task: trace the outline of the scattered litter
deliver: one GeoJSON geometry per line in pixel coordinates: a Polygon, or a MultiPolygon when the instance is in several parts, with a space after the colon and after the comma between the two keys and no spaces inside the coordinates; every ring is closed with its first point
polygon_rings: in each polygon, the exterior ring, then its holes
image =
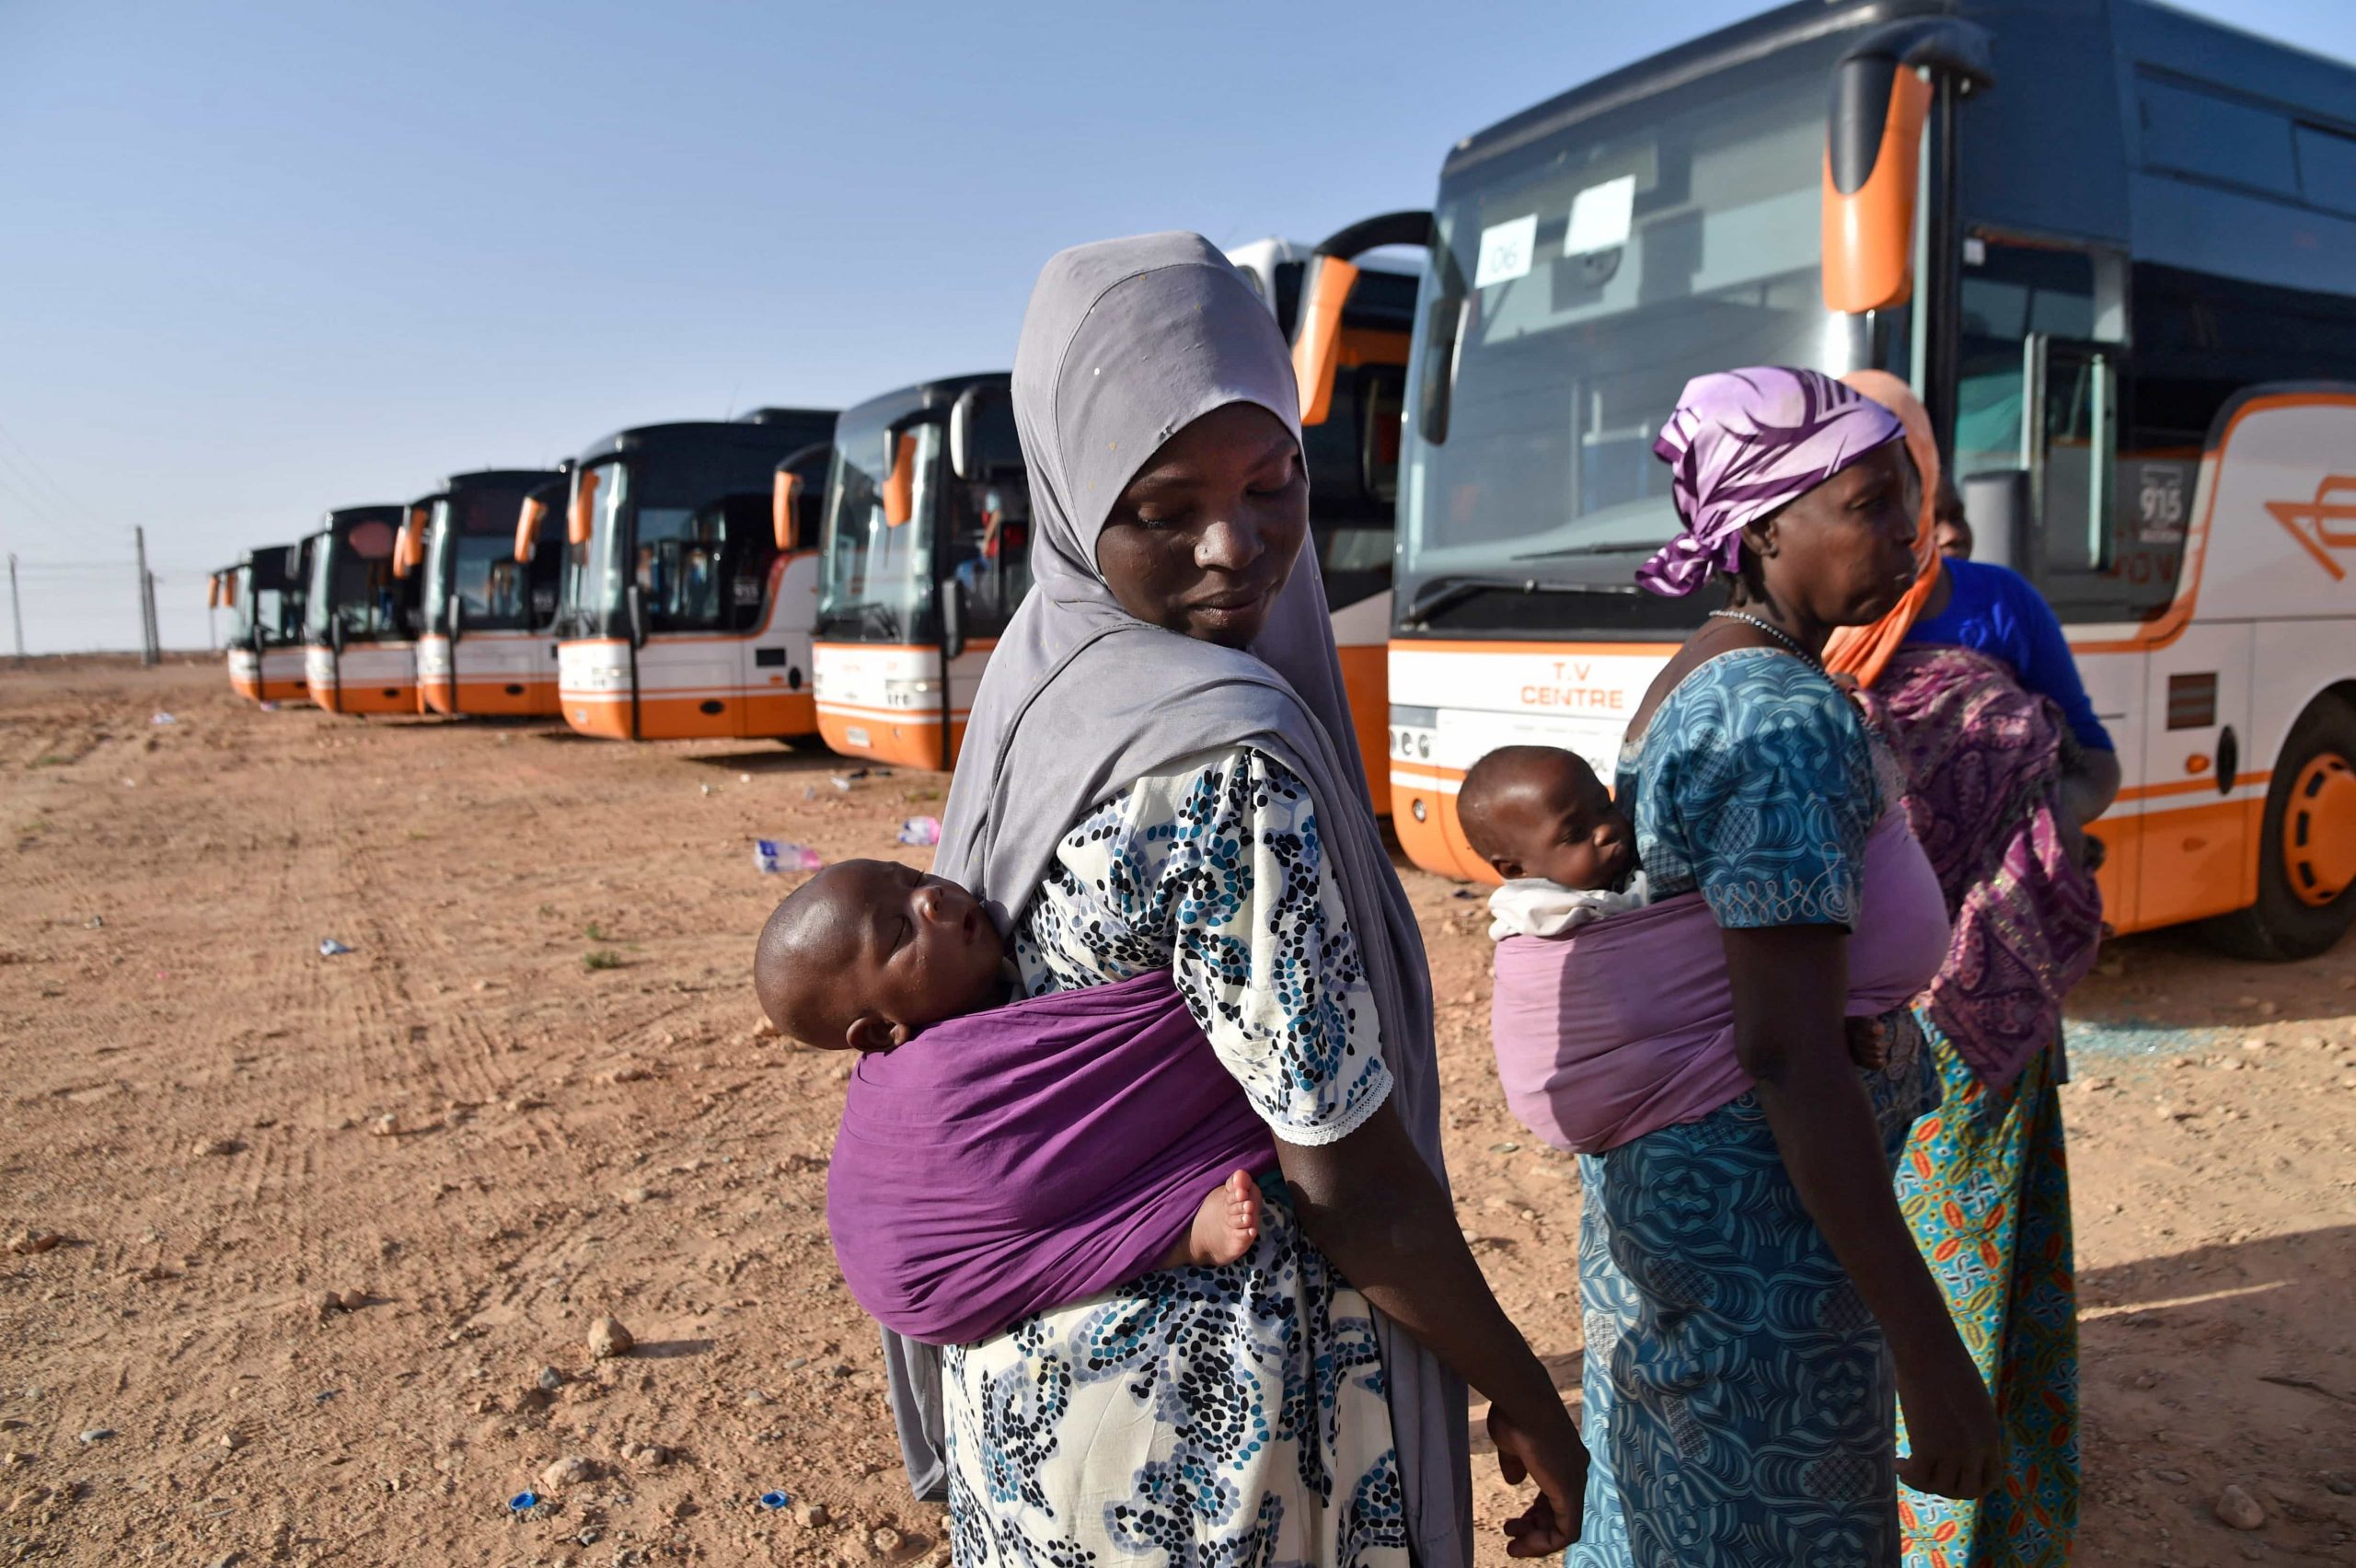
{"type": "Polygon", "coordinates": [[[759,872],[769,873],[815,870],[825,863],[815,848],[795,843],[756,838],[753,854],[754,863],[759,872]]]}
{"type": "Polygon", "coordinates": [[[508,1500],[507,1506],[511,1512],[519,1513],[526,1512],[537,1506],[540,1500],[537,1493],[527,1490],[516,1493],[508,1500]]]}
{"type": "Polygon", "coordinates": [[[323,1404],[339,1396],[342,1390],[339,1388],[330,1388],[315,1394],[314,1399],[315,1404],[323,1404]]]}
{"type": "MultiPolygon", "coordinates": [[[[260,705],[260,710],[266,712],[274,712],[280,710],[282,704],[274,699],[262,701],[260,705]]],[[[503,735],[501,740],[505,741],[503,735]]]]}
{"type": "Polygon", "coordinates": [[[78,1434],[78,1440],[86,1446],[113,1438],[117,1435],[113,1429],[102,1427],[95,1427],[84,1430],[78,1434]]]}
{"type": "Polygon", "coordinates": [[[922,847],[937,846],[941,842],[941,824],[938,818],[927,815],[907,818],[899,829],[897,839],[901,844],[922,847]]]}
{"type": "Polygon", "coordinates": [[[318,951],[321,957],[330,957],[349,954],[356,950],[335,938],[321,938],[318,946],[318,951]]]}
{"type": "Polygon", "coordinates": [[[841,792],[849,792],[851,788],[851,779],[844,776],[832,776],[829,780],[835,790],[841,792]]]}
{"type": "Polygon", "coordinates": [[[158,710],[151,718],[151,726],[167,726],[175,725],[178,721],[175,716],[169,712],[158,710]]]}
{"type": "Polygon", "coordinates": [[[759,1505],[762,1508],[771,1511],[780,1511],[790,1505],[791,1499],[785,1492],[779,1490],[770,1490],[760,1494],[759,1505]]]}
{"type": "Polygon", "coordinates": [[[710,797],[714,791],[711,784],[706,783],[699,786],[699,793],[705,797],[710,797]]]}
{"type": "Polygon", "coordinates": [[[86,928],[96,930],[104,928],[105,923],[102,917],[94,915],[86,922],[86,928]]]}
{"type": "Polygon", "coordinates": [[[753,782],[753,776],[748,773],[739,773],[739,783],[748,785],[753,782]]]}
{"type": "Polygon", "coordinates": [[[11,1252],[20,1255],[35,1255],[51,1251],[57,1247],[63,1239],[57,1232],[36,1228],[26,1228],[11,1238],[7,1247],[11,1252]]]}

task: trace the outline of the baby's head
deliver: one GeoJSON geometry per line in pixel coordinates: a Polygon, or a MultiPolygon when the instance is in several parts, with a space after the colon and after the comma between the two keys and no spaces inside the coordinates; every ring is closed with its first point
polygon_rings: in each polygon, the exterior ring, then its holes
{"type": "Polygon", "coordinates": [[[990,917],[972,894],[956,884],[894,862],[855,859],[826,867],[780,902],[763,928],[755,961],[755,986],[765,1014],[780,1032],[814,1047],[877,1051],[903,1044],[923,1028],[988,1006],[999,979],[1005,944],[990,917]]]}
{"type": "Polygon", "coordinates": [[[1589,767],[1576,755],[1555,748],[1519,744],[1490,752],[1475,762],[1463,779],[1458,797],[1458,817],[1470,847],[1505,879],[1542,878],[1573,889],[1614,888],[1635,868],[1634,839],[1627,820],[1589,767]]]}

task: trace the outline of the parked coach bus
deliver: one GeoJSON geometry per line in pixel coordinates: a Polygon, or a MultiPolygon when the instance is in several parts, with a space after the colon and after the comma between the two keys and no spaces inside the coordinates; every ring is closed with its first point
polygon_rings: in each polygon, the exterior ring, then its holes
{"type": "Polygon", "coordinates": [[[572,478],[557,624],[560,701],[566,723],[584,734],[619,739],[793,737],[815,732],[809,640],[814,603],[804,559],[778,546],[772,512],[778,464],[832,440],[833,410],[764,409],[733,421],[682,422],[629,429],[599,442],[579,458],[572,478]]]}
{"type": "MultiPolygon", "coordinates": [[[[835,751],[928,769],[951,767],[990,649],[1028,587],[1028,491],[1004,374],[955,378],[891,392],[847,413],[827,491],[817,666],[820,732],[835,751]]],[[[1357,224],[1313,250],[1277,238],[1257,241],[1227,253],[1269,304],[1288,338],[1301,321],[1316,320],[1314,397],[1304,395],[1304,444],[1311,481],[1311,536],[1325,582],[1353,717],[1377,810],[1383,810],[1386,698],[1383,688],[1401,399],[1416,286],[1415,273],[1355,260],[1379,246],[1426,243],[1430,214],[1415,212],[1357,224]]]]}
{"type": "Polygon", "coordinates": [[[303,628],[306,542],[255,549],[243,561],[213,575],[208,600],[232,612],[227,660],[231,686],[239,695],[256,702],[298,701],[306,699],[303,628]]]}
{"type": "MultiPolygon", "coordinates": [[[[453,715],[554,716],[558,711],[556,644],[549,633],[555,615],[560,553],[556,546],[517,560],[518,519],[528,497],[564,478],[555,469],[479,470],[451,476],[441,491],[410,508],[409,525],[422,579],[418,648],[419,692],[423,710],[453,715]]],[[[548,509],[540,531],[560,537],[562,507],[548,509]]]]}
{"type": "Polygon", "coordinates": [[[1230,249],[1229,259],[1259,288],[1294,347],[1310,490],[1311,541],[1326,593],[1352,721],[1376,812],[1388,813],[1386,646],[1392,613],[1393,529],[1404,376],[1418,283],[1418,271],[1361,259],[1382,246],[1427,246],[1432,214],[1408,211],[1354,223],[1312,249],[1274,237],[1230,249]]]}
{"type": "Polygon", "coordinates": [[[826,744],[838,753],[901,766],[937,769],[951,767],[987,654],[1028,587],[1029,493],[1005,373],[951,377],[887,393],[845,411],[837,428],[823,509],[814,663],[817,725],[826,744]]]}
{"type": "Polygon", "coordinates": [[[2099,824],[2108,917],[2123,931],[2199,919],[2236,951],[2287,958],[2327,947],[2356,916],[2356,71],[2141,0],[1838,4],[1806,0],[1600,78],[1459,143],[1446,156],[1410,374],[1391,678],[1395,823],[1417,864],[1460,877],[1484,874],[1455,822],[1453,791],[1477,756],[1511,741],[1566,745],[1609,777],[1629,711],[1707,605],[1636,592],[1632,570],[1675,530],[1667,472],[1649,447],[1688,376],[1751,363],[1888,367],[1918,386],[1964,490],[1981,555],[2027,573],[2061,615],[2126,778],[2119,801],[2099,824]]]}
{"type": "Polygon", "coordinates": [[[331,510],[322,529],[308,538],[308,577],[305,601],[306,680],[311,701],[329,712],[359,714],[411,713],[417,711],[414,630],[420,577],[397,577],[393,565],[405,509],[397,505],[372,505],[331,510]]]}

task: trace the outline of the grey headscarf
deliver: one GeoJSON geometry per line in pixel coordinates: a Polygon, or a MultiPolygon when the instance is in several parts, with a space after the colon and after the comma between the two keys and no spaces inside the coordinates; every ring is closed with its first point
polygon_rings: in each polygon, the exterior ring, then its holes
{"type": "MultiPolygon", "coordinates": [[[[1049,871],[1059,838],[1084,814],[1144,776],[1215,747],[1251,746],[1276,759],[1308,785],[1375,998],[1395,1106],[1418,1149],[1444,1183],[1428,968],[1419,929],[1373,816],[1345,702],[1321,577],[1312,561],[1297,564],[1257,642],[1234,651],[1139,622],[1121,607],[1097,569],[1095,545],[1112,503],[1166,440],[1204,414],[1236,401],[1266,408],[1299,440],[1297,386],[1287,347],[1268,308],[1213,245],[1195,234],[1169,233],[1076,247],[1051,259],[1034,291],[1013,366],[1013,399],[1032,495],[1034,587],[993,652],[963,743],[934,871],[974,890],[1011,923],[1049,871]]],[[[1412,1540],[1420,1568],[1470,1568],[1471,1531],[1465,1389],[1413,1336],[1376,1315],[1412,1540]]],[[[886,1334],[886,1359],[904,1452],[919,1495],[935,1493],[944,1478],[938,1351],[886,1334]]]]}

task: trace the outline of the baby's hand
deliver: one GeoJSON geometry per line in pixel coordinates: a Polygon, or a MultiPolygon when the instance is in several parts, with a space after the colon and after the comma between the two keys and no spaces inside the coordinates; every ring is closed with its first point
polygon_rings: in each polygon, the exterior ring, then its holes
{"type": "Polygon", "coordinates": [[[1854,1063],[1860,1068],[1877,1070],[1887,1066],[1889,1051],[1889,1043],[1887,1030],[1877,1018],[1847,1018],[1844,1022],[1847,1048],[1854,1063]]]}

